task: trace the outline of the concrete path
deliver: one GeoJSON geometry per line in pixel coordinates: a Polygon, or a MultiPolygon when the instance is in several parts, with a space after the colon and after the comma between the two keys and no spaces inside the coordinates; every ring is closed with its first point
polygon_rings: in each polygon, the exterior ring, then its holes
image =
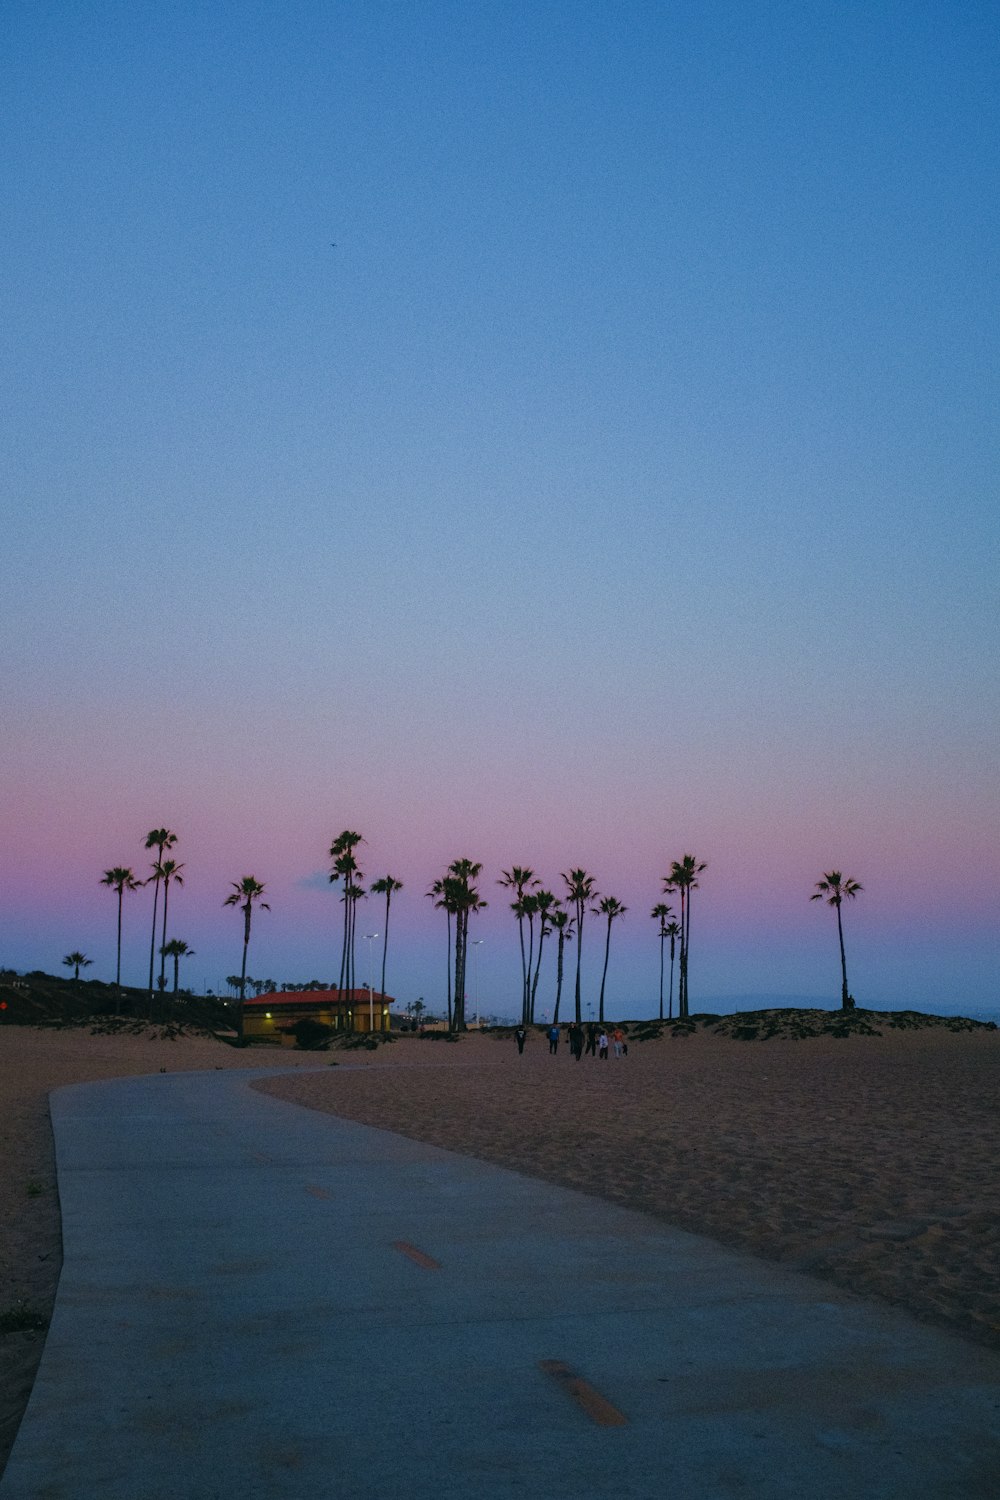
{"type": "Polygon", "coordinates": [[[994,1500],[1000,1492],[1000,1358],[828,1287],[591,1198],[259,1094],[242,1073],[212,1071],[76,1086],[52,1095],[66,1254],[56,1307],[33,1397],[0,1489],[0,1500],[350,1500],[356,1497],[445,1500],[539,1497],[578,1500],[786,1500],[994,1500]]]}

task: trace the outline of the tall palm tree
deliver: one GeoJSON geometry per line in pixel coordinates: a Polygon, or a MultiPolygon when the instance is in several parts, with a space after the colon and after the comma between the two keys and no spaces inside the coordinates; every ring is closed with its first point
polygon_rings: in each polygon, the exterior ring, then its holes
{"type": "Polygon", "coordinates": [[[615,897],[603,897],[593,911],[593,915],[604,915],[607,919],[606,949],[600,990],[599,1005],[599,1020],[602,1024],[605,1018],[604,1013],[605,986],[609,957],[611,929],[613,922],[623,916],[627,910],[615,897]]]}
{"type": "Polygon", "coordinates": [[[389,873],[386,876],[373,882],[370,889],[372,894],[384,894],[386,902],[381,979],[381,990],[384,1003],[386,962],[390,907],[392,894],[403,889],[403,883],[395,879],[389,873]]]}
{"type": "Polygon", "coordinates": [[[675,893],[679,895],[681,906],[680,927],[679,1017],[686,1018],[689,1014],[688,963],[692,893],[699,885],[697,876],[707,868],[706,862],[699,862],[694,855],[685,854],[680,861],[673,861],[669,875],[664,877],[663,888],[665,893],[675,893]]]}
{"type": "Polygon", "coordinates": [[[74,969],[73,982],[78,982],[81,967],[91,966],[92,961],[82,953],[78,951],[73,951],[63,958],[62,963],[66,966],[74,969]]]}
{"type": "Polygon", "coordinates": [[[177,841],[177,835],[165,828],[152,829],[147,835],[144,844],[145,849],[158,849],[157,858],[153,865],[154,875],[144,883],[154,883],[154,903],[152,919],[152,929],[149,972],[148,995],[151,1014],[153,996],[156,941],[157,911],[159,884],[159,878],[156,874],[157,866],[162,863],[164,850],[173,847],[177,841]]]}
{"type": "Polygon", "coordinates": [[[535,962],[534,975],[531,985],[529,1012],[529,1022],[534,1023],[537,992],[544,941],[552,929],[552,917],[559,904],[554,893],[547,890],[541,889],[533,894],[533,903],[539,919],[539,930],[537,954],[535,962]]]}
{"type": "Polygon", "coordinates": [[[354,987],[354,965],[356,904],[365,894],[360,882],[363,877],[356,860],[355,849],[364,840],[361,834],[345,829],[332,842],[329,853],[333,863],[329,876],[331,884],[343,880],[344,886],[342,898],[344,909],[343,941],[338,989],[351,991],[354,987]]]}
{"type": "Polygon", "coordinates": [[[660,903],[652,908],[650,915],[652,919],[659,920],[660,959],[659,978],[659,1007],[658,1018],[662,1022],[664,1018],[663,1009],[664,955],[664,943],[667,936],[666,919],[672,912],[672,908],[668,904],[660,903]]]}
{"type": "Polygon", "coordinates": [[[566,910],[560,907],[553,911],[549,918],[550,925],[557,934],[557,979],[556,996],[553,1017],[553,1024],[558,1024],[563,980],[565,942],[573,935],[574,920],[566,910]]]}
{"type": "Polygon", "coordinates": [[[518,920],[522,970],[522,1024],[526,1024],[529,1010],[529,991],[530,959],[526,952],[524,938],[524,922],[528,914],[524,906],[525,893],[534,885],[539,884],[530,868],[513,865],[509,871],[502,871],[502,876],[496,883],[513,891],[515,898],[510,907],[518,920]]]}
{"type": "Polygon", "coordinates": [[[224,906],[238,906],[244,914],[244,932],[242,965],[239,983],[239,1013],[238,1036],[241,1046],[244,1040],[243,1019],[243,1009],[245,997],[247,954],[251,930],[252,912],[255,901],[262,910],[270,910],[269,905],[261,899],[266,887],[251,875],[248,875],[233,883],[231,894],[224,899],[224,906]]]}
{"type": "Polygon", "coordinates": [[[854,1009],[854,1002],[848,991],[845,950],[842,925],[841,908],[844,899],[853,900],[864,888],[850,877],[845,877],[838,871],[825,872],[823,878],[816,883],[816,891],[809,899],[814,900],[826,900],[827,904],[836,909],[842,973],[842,1010],[854,1009]]]}
{"type": "Polygon", "coordinates": [[[488,906],[472,883],[481,873],[482,867],[480,863],[463,858],[455,861],[450,865],[444,882],[446,897],[455,916],[455,976],[453,1026],[456,1031],[466,1031],[465,1006],[465,984],[469,917],[488,906]]]}
{"type": "Polygon", "coordinates": [[[170,957],[173,961],[173,994],[177,995],[179,987],[179,961],[182,956],[194,956],[194,952],[184,940],[173,938],[161,948],[161,953],[165,958],[170,957]]]}
{"type": "Polygon", "coordinates": [[[438,879],[433,882],[429,890],[425,893],[427,897],[433,899],[436,908],[445,910],[447,926],[447,1022],[449,1032],[452,1027],[452,981],[451,977],[452,925],[452,908],[444,879],[438,879]]]}
{"type": "Polygon", "coordinates": [[[135,876],[130,867],[114,867],[105,871],[100,883],[115,890],[118,896],[117,909],[116,1007],[116,1015],[120,1014],[121,1000],[121,957],[123,896],[126,891],[134,891],[140,888],[142,884],[135,876]]]}
{"type": "Polygon", "coordinates": [[[673,1018],[672,1012],[674,981],[675,946],[681,935],[680,924],[675,920],[671,920],[666,926],[666,935],[670,940],[670,974],[669,989],[668,1020],[673,1018]]]}
{"type": "Polygon", "coordinates": [[[169,889],[171,882],[183,886],[184,880],[180,873],[184,866],[171,859],[166,859],[154,866],[154,879],[163,881],[164,898],[161,945],[161,965],[159,979],[159,988],[161,992],[166,989],[166,981],[164,948],[167,941],[167,926],[169,889]]]}
{"type": "Polygon", "coordinates": [[[569,900],[573,903],[575,910],[577,953],[575,993],[575,1019],[578,1024],[581,1020],[581,977],[583,924],[587,904],[598,896],[594,877],[590,876],[583,868],[566,871],[561,876],[566,886],[569,900]]]}

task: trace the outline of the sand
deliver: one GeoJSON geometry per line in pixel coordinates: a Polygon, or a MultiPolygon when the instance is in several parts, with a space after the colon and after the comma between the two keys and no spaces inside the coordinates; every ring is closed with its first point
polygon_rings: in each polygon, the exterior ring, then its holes
{"type": "MultiPolygon", "coordinates": [[[[512,1041],[469,1036],[456,1044],[407,1036],[374,1052],[337,1052],[336,1066],[256,1085],[311,1107],[383,1127],[645,1210],[667,1221],[898,1305],[974,1340],[1000,1347],[1000,1181],[996,1168],[1000,1032],[932,1032],[745,1042],[703,1034],[633,1043],[625,1060],[573,1062],[565,1046],[552,1058],[541,1036],[532,1036],[522,1058],[512,1041]]],[[[163,1040],[7,1027],[0,1030],[0,1314],[22,1302],[48,1317],[60,1265],[59,1222],[46,1093],[61,1084],[168,1070],[284,1065],[314,1069],[328,1057],[290,1052],[238,1051],[206,1039],[163,1040]]],[[[43,1332],[0,1333],[0,1468],[6,1458],[40,1358],[43,1332]]]]}

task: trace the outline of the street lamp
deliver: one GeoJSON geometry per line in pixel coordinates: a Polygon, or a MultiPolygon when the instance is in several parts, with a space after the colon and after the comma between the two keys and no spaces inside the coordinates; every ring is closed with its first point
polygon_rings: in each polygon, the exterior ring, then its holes
{"type": "Polygon", "coordinates": [[[369,947],[369,971],[368,986],[369,992],[369,1030],[374,1032],[373,991],[373,969],[372,946],[373,941],[378,938],[379,933],[363,934],[363,936],[369,947]]]}
{"type": "Polygon", "coordinates": [[[475,949],[475,987],[476,1021],[477,1029],[479,1028],[480,1020],[479,995],[479,958],[478,949],[482,944],[484,940],[481,939],[472,941],[475,949]]]}

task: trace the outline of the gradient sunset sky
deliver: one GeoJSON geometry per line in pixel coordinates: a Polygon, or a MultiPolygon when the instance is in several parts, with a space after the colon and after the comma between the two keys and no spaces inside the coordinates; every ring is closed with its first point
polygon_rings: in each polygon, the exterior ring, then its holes
{"type": "MultiPolygon", "coordinates": [[[[445,927],[423,892],[457,856],[483,861],[482,1008],[513,1013],[520,1001],[516,928],[496,879],[512,863],[529,864],[557,891],[560,872],[581,864],[630,909],[612,937],[609,1013],[649,1014],[657,1002],[659,877],[686,851],[707,862],[692,927],[691,1008],[746,994],[838,999],[835,914],[807,898],[824,870],[840,869],[866,888],[845,914],[851,987],[861,1006],[999,1008],[997,279],[1000,43],[995,5],[635,0],[342,0],[230,4],[11,1],[2,20],[5,571],[0,963],[55,972],[73,947],[94,959],[88,977],[114,978],[115,897],[98,882],[109,865],[147,870],[146,831],[173,828],[187,884],[171,896],[171,931],[197,950],[182,977],[200,988],[240,968],[241,922],[222,900],[242,874],[264,880],[272,910],[256,918],[248,970],[284,981],[337,977],[340,908],[323,875],[334,834],[359,829],[364,873],[399,877],[386,986],[399,1000],[444,1004],[445,927]]],[[[123,978],[144,982],[152,891],[127,902],[123,978]]],[[[602,938],[596,920],[586,932],[585,1002],[597,1002],[602,938]]],[[[382,932],[374,902],[358,927],[382,932]]]]}

